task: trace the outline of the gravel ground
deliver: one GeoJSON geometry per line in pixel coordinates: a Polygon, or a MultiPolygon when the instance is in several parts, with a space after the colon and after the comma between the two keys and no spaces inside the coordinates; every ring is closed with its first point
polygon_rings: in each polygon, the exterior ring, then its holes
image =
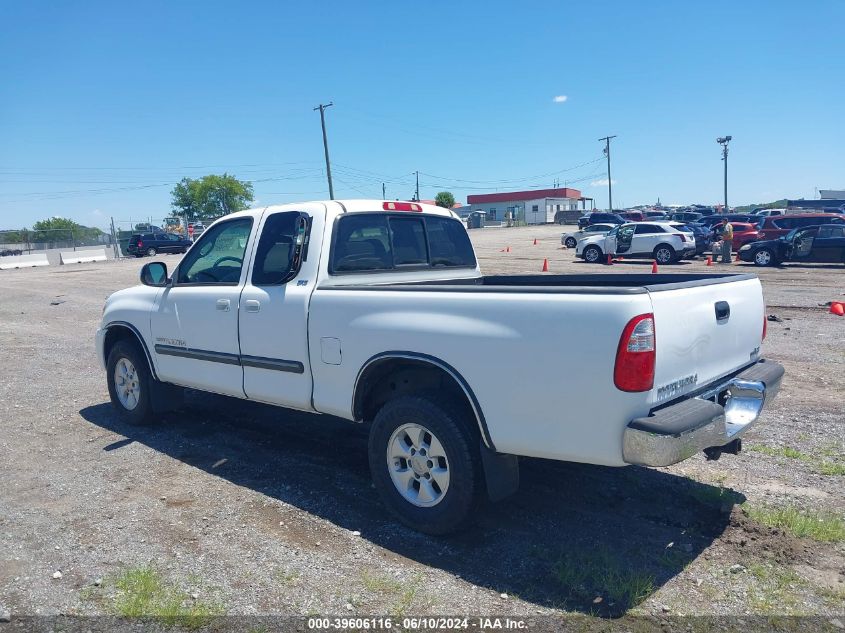
{"type": "MultiPolygon", "coordinates": [[[[710,463],[700,455],[668,469],[610,468],[523,459],[521,491],[513,498],[487,508],[468,532],[445,539],[416,534],[387,519],[368,480],[365,431],[344,421],[191,392],[184,408],[154,427],[126,427],[114,416],[92,342],[106,295],[136,282],[139,260],[0,272],[0,408],[3,412],[0,455],[0,615],[105,614],[118,610],[121,574],[151,566],[184,602],[226,614],[567,614],[809,614],[840,618],[845,611],[845,543],[822,542],[765,524],[753,511],[776,507],[845,518],[844,474],[845,460],[845,321],[818,304],[845,299],[845,267],[820,265],[761,270],[738,264],[707,268],[703,262],[686,262],[660,271],[751,271],[759,273],[773,320],[762,353],[785,364],[788,375],[778,398],[745,440],[745,452],[710,463]]],[[[538,273],[546,257],[553,273],[648,272],[651,262],[623,261],[611,267],[576,262],[573,252],[559,247],[560,226],[470,231],[485,273],[538,273]]]]}

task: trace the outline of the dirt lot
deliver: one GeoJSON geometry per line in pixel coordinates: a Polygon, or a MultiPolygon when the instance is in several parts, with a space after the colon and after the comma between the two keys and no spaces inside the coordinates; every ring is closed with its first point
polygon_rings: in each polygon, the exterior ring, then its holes
{"type": "MultiPolygon", "coordinates": [[[[485,510],[470,531],[452,538],[429,538],[400,527],[386,517],[369,482],[364,431],[346,422],[191,392],[186,407],[157,426],[138,428],[122,425],[113,413],[92,341],[106,295],[136,282],[138,260],[0,272],[0,411],[0,615],[130,613],[132,607],[168,602],[176,612],[194,614],[558,614],[819,614],[842,621],[845,610],[845,411],[845,321],[818,305],[845,298],[845,266],[820,266],[760,270],[736,263],[715,268],[760,273],[769,309],[782,320],[770,323],[763,354],[783,363],[788,371],[783,390],[761,423],[746,436],[744,453],[708,463],[701,455],[668,469],[607,468],[523,459],[520,494],[485,510]]],[[[611,267],[575,262],[573,252],[559,248],[560,227],[472,230],[483,269],[489,273],[539,273],[545,256],[553,273],[648,272],[651,262],[622,262],[611,267]]],[[[667,267],[670,271],[709,271],[702,261],[667,267]]]]}

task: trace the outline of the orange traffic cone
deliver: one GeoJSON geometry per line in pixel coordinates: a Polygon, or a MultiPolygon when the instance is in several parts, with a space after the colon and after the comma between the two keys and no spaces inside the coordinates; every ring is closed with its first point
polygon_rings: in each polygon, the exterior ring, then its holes
{"type": "Polygon", "coordinates": [[[612,255],[608,254],[607,255],[606,265],[613,265],[613,259],[612,255]]]}
{"type": "Polygon", "coordinates": [[[537,239],[535,238],[534,237],[533,245],[537,245],[538,243],[537,239]]]}
{"type": "Polygon", "coordinates": [[[841,302],[832,302],[830,308],[829,312],[836,315],[841,316],[845,316],[845,305],[841,302]]]}
{"type": "Polygon", "coordinates": [[[653,273],[651,274],[656,274],[659,272],[656,260],[653,260],[651,272],[653,273]]]}
{"type": "Polygon", "coordinates": [[[710,256],[708,256],[706,260],[706,266],[712,266],[713,264],[712,257],[710,256]]]}
{"type": "Polygon", "coordinates": [[[542,272],[548,272],[549,270],[548,259],[546,258],[544,258],[543,266],[542,268],[542,272]]]}

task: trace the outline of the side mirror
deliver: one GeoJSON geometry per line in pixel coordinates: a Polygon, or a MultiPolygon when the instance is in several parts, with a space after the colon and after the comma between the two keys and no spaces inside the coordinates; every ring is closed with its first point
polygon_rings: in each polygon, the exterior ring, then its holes
{"type": "Polygon", "coordinates": [[[155,287],[164,287],[168,285],[170,281],[167,274],[167,266],[162,262],[151,262],[144,265],[140,272],[140,280],[143,285],[155,287]]]}

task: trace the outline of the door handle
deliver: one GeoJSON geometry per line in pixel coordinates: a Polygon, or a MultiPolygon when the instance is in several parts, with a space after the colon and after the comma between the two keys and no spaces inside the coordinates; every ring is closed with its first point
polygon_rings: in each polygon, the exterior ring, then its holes
{"type": "Polygon", "coordinates": [[[248,312],[256,313],[260,311],[260,302],[256,300],[245,300],[245,310],[248,312]]]}
{"type": "Polygon", "coordinates": [[[230,299],[218,299],[216,303],[216,309],[219,311],[230,311],[230,299]]]}

